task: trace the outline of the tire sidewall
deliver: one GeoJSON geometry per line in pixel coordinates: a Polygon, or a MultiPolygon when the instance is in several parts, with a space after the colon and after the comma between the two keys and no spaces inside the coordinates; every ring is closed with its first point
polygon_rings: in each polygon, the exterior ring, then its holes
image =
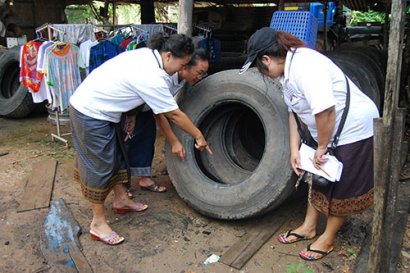
{"type": "MultiPolygon", "coordinates": [[[[233,185],[218,183],[207,177],[201,170],[195,158],[193,138],[173,126],[174,131],[186,149],[186,161],[181,161],[171,155],[169,147],[166,148],[166,153],[168,170],[178,193],[185,200],[198,210],[209,216],[226,219],[230,218],[239,219],[256,215],[283,201],[293,189],[293,183],[289,183],[293,178],[289,160],[289,137],[287,109],[281,96],[279,83],[263,77],[256,70],[252,69],[243,75],[238,75],[239,70],[229,70],[212,75],[190,91],[185,91],[180,100],[180,107],[191,119],[196,125],[200,124],[206,115],[217,106],[227,102],[231,102],[244,104],[253,110],[260,119],[265,131],[265,149],[259,164],[249,177],[241,182],[233,185]]],[[[209,144],[212,150],[212,143],[209,144]]]]}
{"type": "MultiPolygon", "coordinates": [[[[0,115],[10,117],[24,117],[28,115],[36,106],[32,100],[31,94],[29,93],[27,88],[24,85],[20,84],[17,90],[12,96],[8,98],[3,95],[3,90],[0,90],[0,115]]],[[[20,47],[15,47],[6,51],[0,58],[0,80],[1,88],[5,88],[2,83],[2,81],[9,80],[5,77],[13,77],[10,75],[6,75],[9,71],[9,66],[14,65],[15,62],[19,63],[20,47]]]]}

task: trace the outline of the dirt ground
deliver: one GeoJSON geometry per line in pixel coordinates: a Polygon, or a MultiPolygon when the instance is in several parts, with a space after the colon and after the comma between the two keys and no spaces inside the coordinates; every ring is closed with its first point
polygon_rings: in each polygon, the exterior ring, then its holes
{"type": "MultiPolygon", "coordinates": [[[[165,193],[161,194],[142,191],[133,182],[133,191],[136,199],[149,203],[149,209],[145,212],[120,215],[114,213],[111,206],[112,194],[106,202],[107,216],[112,228],[127,239],[124,243],[116,247],[111,247],[90,239],[89,230],[91,211],[88,203],[82,198],[78,183],[72,179],[74,151],[73,147],[66,149],[61,142],[51,142],[50,133],[55,133],[56,127],[47,121],[47,115],[17,120],[0,118],[0,153],[8,153],[0,157],[0,272],[50,272],[40,247],[40,236],[48,209],[41,209],[18,213],[16,211],[23,196],[25,185],[30,175],[32,164],[50,157],[59,161],[52,196],[52,200],[63,199],[82,228],[82,233],[79,239],[83,249],[83,253],[94,272],[133,272],[148,273],[165,272],[188,273],[214,272],[218,273],[233,272],[243,273],[310,272],[351,272],[364,239],[366,227],[371,226],[372,216],[372,209],[350,218],[339,233],[334,253],[317,262],[307,262],[300,259],[297,254],[306,246],[308,242],[301,242],[290,245],[282,245],[276,239],[276,232],[240,270],[235,269],[221,263],[204,265],[204,260],[212,254],[221,255],[240,239],[260,225],[283,223],[279,230],[283,231],[302,223],[306,204],[305,198],[296,198],[283,204],[275,210],[260,218],[238,221],[221,221],[202,216],[185,204],[179,197],[166,174],[166,169],[163,154],[163,137],[158,137],[154,168],[155,179],[170,189],[165,193]]],[[[408,223],[403,245],[398,272],[410,272],[410,221],[408,223]]],[[[319,233],[324,226],[322,218],[319,233]]],[[[62,127],[63,131],[67,131],[68,127],[62,127]]]]}

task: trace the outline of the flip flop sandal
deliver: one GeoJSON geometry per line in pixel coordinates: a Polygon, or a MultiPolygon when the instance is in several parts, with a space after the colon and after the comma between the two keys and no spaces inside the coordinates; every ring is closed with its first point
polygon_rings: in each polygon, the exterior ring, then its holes
{"type": "Polygon", "coordinates": [[[90,229],[90,234],[92,239],[98,241],[100,241],[108,245],[117,245],[121,243],[125,240],[124,237],[118,235],[115,231],[111,231],[108,235],[103,237],[97,233],[91,230],[90,229]]]}
{"type": "Polygon", "coordinates": [[[166,192],[167,188],[163,186],[158,185],[154,183],[155,184],[152,184],[148,186],[140,186],[141,190],[143,190],[155,192],[161,193],[166,192]],[[162,191],[161,189],[162,187],[162,191]]]}
{"type": "Polygon", "coordinates": [[[140,212],[145,211],[148,207],[149,206],[140,202],[136,202],[134,207],[128,207],[116,208],[114,207],[112,208],[116,210],[116,213],[121,214],[123,214],[129,212],[140,212]]]}
{"type": "Polygon", "coordinates": [[[278,241],[283,244],[289,244],[305,240],[310,240],[313,238],[308,238],[305,236],[300,235],[296,233],[292,232],[292,230],[289,230],[286,232],[281,233],[278,237],[278,241]],[[292,241],[287,240],[287,239],[289,236],[293,236],[297,238],[296,239],[292,241]]]}
{"type": "Polygon", "coordinates": [[[317,250],[313,249],[310,248],[311,244],[309,244],[306,251],[301,251],[299,254],[300,257],[305,260],[310,261],[316,261],[323,258],[329,254],[335,249],[333,248],[328,251],[317,250]],[[320,254],[322,255],[318,257],[311,256],[304,253],[305,252],[310,252],[308,251],[320,254]]]}

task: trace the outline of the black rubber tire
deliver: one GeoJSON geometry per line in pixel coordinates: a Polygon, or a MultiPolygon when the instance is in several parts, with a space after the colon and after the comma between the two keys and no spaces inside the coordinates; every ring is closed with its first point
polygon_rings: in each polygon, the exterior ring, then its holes
{"type": "Polygon", "coordinates": [[[0,58],[0,116],[4,116],[12,118],[23,118],[30,114],[36,107],[28,90],[28,89],[19,82],[19,46],[6,51],[0,58]]]}
{"type": "Polygon", "coordinates": [[[386,70],[386,61],[383,54],[384,53],[373,47],[361,47],[354,49],[344,49],[337,52],[344,56],[348,57],[348,56],[355,59],[361,63],[372,72],[378,85],[380,97],[383,98],[384,90],[385,86],[386,70]]]}
{"type": "Polygon", "coordinates": [[[381,101],[380,94],[381,92],[377,82],[376,77],[373,70],[368,68],[365,63],[364,63],[358,58],[350,56],[348,53],[344,54],[344,52],[327,52],[326,54],[332,61],[336,63],[347,76],[374,102],[381,113],[381,101]]]}
{"type": "Polygon", "coordinates": [[[204,215],[220,219],[240,219],[252,217],[267,212],[281,203],[293,192],[296,179],[289,162],[289,137],[287,108],[283,101],[279,84],[261,76],[255,69],[251,69],[243,75],[239,75],[239,70],[230,70],[219,72],[205,79],[192,89],[182,93],[179,99],[180,107],[202,131],[214,154],[209,156],[205,151],[195,150],[193,138],[174,126],[174,131],[186,149],[186,160],[182,161],[171,154],[169,145],[166,146],[166,156],[169,175],[179,195],[190,205],[204,215]]]}

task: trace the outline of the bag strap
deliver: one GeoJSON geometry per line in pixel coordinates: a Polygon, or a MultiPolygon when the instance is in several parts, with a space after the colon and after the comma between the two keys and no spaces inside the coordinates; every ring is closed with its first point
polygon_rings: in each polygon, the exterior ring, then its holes
{"type": "MultiPolygon", "coordinates": [[[[331,149],[335,149],[337,145],[346,120],[350,105],[350,86],[346,75],[344,75],[346,82],[347,91],[346,98],[346,103],[338,129],[333,139],[333,141],[331,145],[331,149]]],[[[309,140],[303,137],[304,134],[301,128],[301,126],[299,118],[296,113],[292,111],[294,115],[297,125],[299,134],[302,140],[302,142],[305,142],[309,140]]],[[[309,132],[308,137],[309,137],[314,141],[312,136],[311,136],[309,132]]]]}
{"type": "Polygon", "coordinates": [[[346,75],[344,75],[346,82],[347,91],[346,98],[345,106],[344,111],[342,115],[341,121],[340,121],[338,129],[335,135],[332,143],[331,146],[332,149],[336,148],[337,145],[346,120],[350,104],[350,86],[346,75]]]}

